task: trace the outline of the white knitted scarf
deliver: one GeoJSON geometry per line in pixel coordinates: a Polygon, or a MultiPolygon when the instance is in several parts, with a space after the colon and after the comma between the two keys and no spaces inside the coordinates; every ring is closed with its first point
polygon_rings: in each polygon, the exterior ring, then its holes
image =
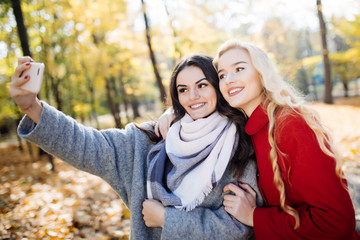
{"type": "Polygon", "coordinates": [[[169,130],[165,143],[166,153],[171,163],[164,163],[161,171],[167,171],[166,176],[166,183],[159,183],[161,177],[157,180],[153,177],[155,172],[160,168],[150,161],[157,161],[156,157],[149,160],[148,185],[148,194],[149,198],[159,199],[165,205],[170,205],[187,210],[191,210],[200,204],[222,177],[233,154],[237,141],[236,126],[225,117],[216,112],[205,118],[194,120],[187,114],[179,121],[173,124],[169,130]],[[171,190],[171,193],[163,190],[171,190]]]}

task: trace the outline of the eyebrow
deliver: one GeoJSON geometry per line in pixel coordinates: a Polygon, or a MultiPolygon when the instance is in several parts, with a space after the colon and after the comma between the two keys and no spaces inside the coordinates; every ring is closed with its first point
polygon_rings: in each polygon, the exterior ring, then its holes
{"type": "MultiPolygon", "coordinates": [[[[202,81],[204,80],[208,81],[207,80],[204,76],[204,78],[202,78],[196,81],[195,84],[197,84],[202,81]]],[[[179,84],[178,83],[177,88],[181,87],[185,87],[188,85],[181,84],[179,84]]]]}
{"type": "MultiPolygon", "coordinates": [[[[231,66],[235,66],[239,64],[244,63],[246,64],[248,62],[244,61],[239,61],[237,62],[236,62],[232,64],[231,65],[231,66]]],[[[218,73],[222,72],[223,71],[225,70],[221,69],[217,71],[219,72],[218,73]]]]}

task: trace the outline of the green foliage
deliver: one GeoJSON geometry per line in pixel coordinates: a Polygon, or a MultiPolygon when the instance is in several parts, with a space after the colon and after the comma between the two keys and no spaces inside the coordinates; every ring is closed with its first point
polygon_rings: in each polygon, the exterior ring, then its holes
{"type": "MultiPolygon", "coordinates": [[[[106,92],[106,79],[115,79],[115,94],[114,101],[120,105],[138,103],[148,109],[159,101],[159,91],[156,85],[145,39],[142,16],[139,8],[134,7],[134,1],[122,0],[94,0],[90,1],[68,0],[49,1],[45,0],[21,1],[25,25],[27,29],[30,48],[34,60],[45,63],[45,75],[40,97],[66,113],[83,119],[96,118],[96,115],[109,113],[106,92]]],[[[214,55],[218,46],[227,39],[233,37],[255,42],[265,48],[279,68],[282,75],[306,94],[306,82],[314,73],[314,67],[320,60],[315,56],[321,54],[321,46],[318,32],[305,29],[294,28],[292,24],[278,17],[268,18],[259,33],[253,33],[251,20],[244,22],[243,16],[252,10],[252,4],[246,1],[229,1],[225,4],[215,1],[203,1],[185,0],[183,1],[167,1],[168,15],[164,17],[160,14],[161,9],[148,7],[153,46],[161,74],[167,87],[174,64],[180,54],[175,48],[180,48],[182,56],[194,52],[201,52],[214,55]]],[[[11,6],[11,1],[0,1],[0,72],[0,119],[16,119],[19,115],[18,110],[9,97],[7,91],[7,86],[17,64],[17,59],[22,53],[17,31],[15,18],[11,6]]],[[[334,76],[339,76],[344,80],[359,77],[360,53],[359,31],[360,16],[355,16],[354,20],[335,19],[330,31],[341,37],[349,48],[329,54],[333,65],[334,76]]]]}
{"type": "Polygon", "coordinates": [[[334,68],[335,74],[339,75],[342,81],[347,83],[351,79],[360,78],[360,70],[358,66],[360,65],[360,14],[350,21],[345,19],[336,20],[338,21],[333,20],[335,30],[339,37],[343,39],[347,47],[336,53],[330,55],[330,58],[333,64],[334,68]]]}
{"type": "MultiPolygon", "coordinates": [[[[360,70],[358,66],[360,65],[360,15],[356,15],[354,20],[338,19],[332,19],[333,30],[336,35],[335,41],[334,41],[338,52],[332,52],[329,54],[330,64],[331,62],[332,76],[334,82],[338,78],[343,84],[347,84],[350,80],[360,78],[360,70]]],[[[316,74],[316,66],[322,62],[322,58],[319,54],[315,56],[307,57],[302,59],[301,61],[304,67],[311,75],[316,74]]]]}
{"type": "Polygon", "coordinates": [[[7,79],[2,76],[0,76],[0,106],[0,136],[4,133],[10,132],[15,130],[15,123],[19,113],[15,111],[15,106],[8,94],[7,92],[8,88],[8,83],[7,79]]]}

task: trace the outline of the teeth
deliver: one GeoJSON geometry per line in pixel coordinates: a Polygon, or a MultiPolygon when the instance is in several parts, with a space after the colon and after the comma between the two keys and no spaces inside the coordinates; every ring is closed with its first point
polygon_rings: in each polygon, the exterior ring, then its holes
{"type": "Polygon", "coordinates": [[[204,103],[201,103],[197,104],[190,106],[192,109],[195,109],[200,107],[204,105],[204,103]]]}
{"type": "Polygon", "coordinates": [[[233,94],[237,92],[240,92],[242,90],[238,88],[236,89],[232,89],[234,90],[229,91],[229,94],[233,94]]]}

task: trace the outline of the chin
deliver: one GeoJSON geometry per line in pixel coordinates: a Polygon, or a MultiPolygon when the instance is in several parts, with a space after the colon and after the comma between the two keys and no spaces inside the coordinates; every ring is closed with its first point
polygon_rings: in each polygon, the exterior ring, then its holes
{"type": "Polygon", "coordinates": [[[236,108],[237,108],[237,104],[230,102],[228,102],[231,107],[236,108]]]}
{"type": "Polygon", "coordinates": [[[205,115],[194,115],[190,117],[194,120],[200,119],[205,117],[205,115]]]}
{"type": "Polygon", "coordinates": [[[242,104],[237,103],[239,102],[232,101],[234,102],[229,102],[229,105],[234,108],[241,108],[242,106],[242,104]]]}

